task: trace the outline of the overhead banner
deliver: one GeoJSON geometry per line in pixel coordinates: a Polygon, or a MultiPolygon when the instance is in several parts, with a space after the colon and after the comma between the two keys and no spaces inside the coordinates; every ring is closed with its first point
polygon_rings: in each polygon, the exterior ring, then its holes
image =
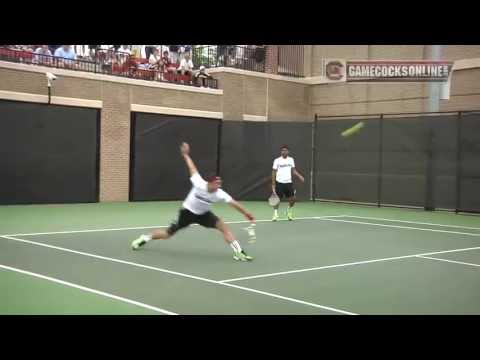
{"type": "Polygon", "coordinates": [[[350,82],[431,82],[448,82],[453,66],[453,62],[445,61],[383,61],[351,61],[328,59],[325,62],[325,74],[328,80],[335,82],[345,81],[350,82]]]}

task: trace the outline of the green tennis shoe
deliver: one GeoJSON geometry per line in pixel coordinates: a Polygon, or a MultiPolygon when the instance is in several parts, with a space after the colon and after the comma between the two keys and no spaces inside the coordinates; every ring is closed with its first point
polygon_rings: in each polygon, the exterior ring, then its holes
{"type": "Polygon", "coordinates": [[[245,253],[246,252],[242,250],[241,252],[235,252],[233,256],[234,260],[241,261],[252,261],[253,259],[254,258],[245,253]]]}
{"type": "Polygon", "coordinates": [[[294,220],[293,213],[293,208],[292,210],[291,208],[287,210],[287,217],[289,221],[290,221],[294,220]]]}

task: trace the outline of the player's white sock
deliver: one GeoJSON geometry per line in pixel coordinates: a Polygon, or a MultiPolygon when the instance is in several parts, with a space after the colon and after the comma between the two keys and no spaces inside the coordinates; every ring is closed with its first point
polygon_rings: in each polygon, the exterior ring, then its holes
{"type": "Polygon", "coordinates": [[[236,240],[230,243],[231,248],[235,251],[233,252],[241,252],[242,250],[242,249],[239,243],[236,240]]]}
{"type": "Polygon", "coordinates": [[[152,235],[142,235],[143,241],[144,239],[147,243],[148,242],[152,239],[152,235]]]}
{"type": "Polygon", "coordinates": [[[277,216],[278,216],[278,209],[274,209],[274,215],[277,216]]]}

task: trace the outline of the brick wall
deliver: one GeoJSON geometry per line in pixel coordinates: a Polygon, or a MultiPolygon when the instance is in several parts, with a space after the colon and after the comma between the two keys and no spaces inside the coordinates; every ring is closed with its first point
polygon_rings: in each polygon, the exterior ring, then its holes
{"type": "MultiPolygon", "coordinates": [[[[344,84],[320,85],[310,86],[311,112],[324,116],[360,114],[418,112],[429,111],[429,91],[428,84],[416,83],[379,83],[365,84],[343,83],[344,84]]],[[[384,59],[407,60],[431,59],[432,46],[428,45],[362,45],[340,46],[316,46],[312,47],[312,75],[320,75],[322,71],[321,67],[323,58],[359,59],[384,59]]],[[[469,69],[467,70],[455,71],[452,79],[451,94],[450,100],[440,100],[440,111],[461,110],[470,109],[475,110],[480,107],[480,69],[469,69]]],[[[480,57],[480,46],[447,45],[442,48],[442,59],[453,60],[480,57]]]]}
{"type": "Polygon", "coordinates": [[[101,151],[100,162],[100,201],[128,201],[129,187],[130,133],[130,103],[128,86],[111,83],[105,83],[102,87],[102,93],[103,107],[101,113],[101,142],[100,147],[101,151]]]}
{"type": "MultiPolygon", "coordinates": [[[[389,113],[421,112],[429,111],[429,91],[428,84],[412,83],[342,84],[329,85],[315,85],[310,88],[311,94],[311,111],[323,116],[389,113]]],[[[440,100],[440,111],[476,110],[480,109],[480,68],[455,71],[452,80],[450,96],[450,100],[440,100]]]]}
{"type": "Polygon", "coordinates": [[[269,121],[307,121],[312,119],[309,102],[309,86],[288,81],[278,80],[252,75],[239,74],[224,72],[214,74],[224,92],[223,97],[223,106],[224,120],[242,120],[244,114],[262,116],[267,116],[269,121]]]}

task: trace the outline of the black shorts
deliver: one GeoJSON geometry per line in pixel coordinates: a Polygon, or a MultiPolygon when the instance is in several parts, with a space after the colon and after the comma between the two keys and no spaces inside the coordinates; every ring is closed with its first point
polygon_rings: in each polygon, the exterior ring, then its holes
{"type": "Polygon", "coordinates": [[[284,198],[282,197],[289,198],[295,196],[295,191],[292,183],[282,183],[276,182],[276,192],[279,197],[280,198],[284,198]]]}
{"type": "Polygon", "coordinates": [[[171,224],[167,230],[168,234],[172,235],[181,229],[187,227],[192,224],[198,224],[204,227],[209,228],[215,228],[219,218],[214,214],[210,211],[201,215],[197,215],[186,209],[182,208],[179,212],[179,215],[177,221],[171,224]]]}

